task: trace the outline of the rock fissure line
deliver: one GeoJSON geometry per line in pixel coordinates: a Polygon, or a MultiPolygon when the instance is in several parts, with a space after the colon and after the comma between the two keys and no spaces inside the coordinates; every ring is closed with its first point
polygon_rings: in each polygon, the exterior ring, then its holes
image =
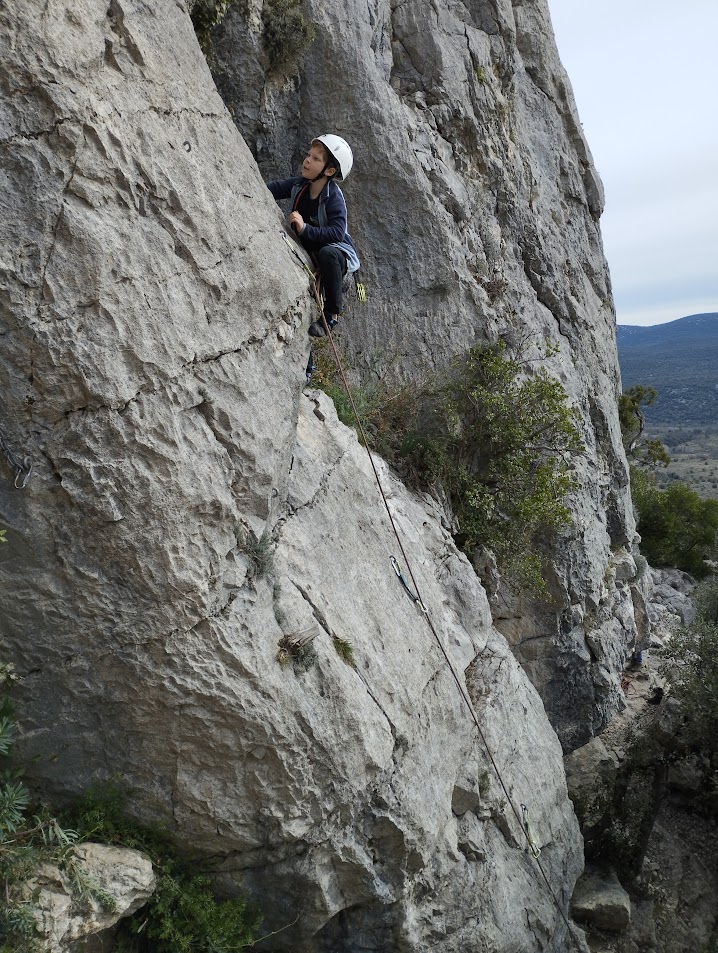
{"type": "Polygon", "coordinates": [[[39,298],[36,317],[40,321],[40,310],[45,298],[46,275],[53,255],[59,229],[64,215],[65,199],[76,172],[77,166],[84,148],[86,140],[84,130],[80,144],[77,148],[75,157],[71,167],[68,179],[64,186],[60,199],[60,209],[52,231],[50,245],[42,272],[39,287],[39,298]]]}
{"type": "Polygon", "coordinates": [[[9,146],[27,141],[37,141],[45,137],[51,136],[62,125],[67,122],[72,122],[74,117],[69,116],[56,120],[52,126],[46,129],[16,133],[11,136],[4,138],[0,138],[0,148],[9,146]]]}

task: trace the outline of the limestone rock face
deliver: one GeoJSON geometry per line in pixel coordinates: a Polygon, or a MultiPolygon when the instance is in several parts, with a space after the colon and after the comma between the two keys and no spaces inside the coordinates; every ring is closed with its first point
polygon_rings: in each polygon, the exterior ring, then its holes
{"type": "Polygon", "coordinates": [[[104,903],[89,895],[81,899],[76,897],[67,874],[54,865],[44,865],[27,885],[28,895],[34,894],[35,917],[43,948],[48,953],[65,953],[76,948],[75,941],[84,941],[107,930],[124,917],[129,916],[146,903],[154,891],[155,877],[150,859],[138,851],[92,843],[87,843],[74,849],[75,862],[83,875],[96,893],[102,892],[104,903]]]}
{"type": "Polygon", "coordinates": [[[637,634],[631,588],[637,573],[630,554],[634,528],[627,488],[628,479],[616,411],[619,382],[610,284],[598,226],[604,195],[579,123],[570,86],[557,54],[545,0],[465,0],[347,1],[341,13],[319,0],[306,0],[301,9],[316,28],[316,38],[295,66],[293,60],[267,48],[262,32],[263,3],[252,0],[234,7],[214,36],[213,69],[220,90],[267,178],[293,174],[311,137],[327,130],[347,137],[354,149],[356,165],[345,185],[351,230],[360,249],[369,296],[366,308],[356,304],[345,322],[355,366],[410,379],[446,365],[452,355],[479,341],[539,342],[549,338],[559,347],[548,368],[561,380],[582,418],[587,453],[575,462],[580,489],[572,501],[573,527],[551,545],[549,582],[554,602],[550,609],[500,598],[493,617],[532,679],[566,748],[580,746],[604,726],[621,703],[619,671],[637,634]]]}
{"type": "Polygon", "coordinates": [[[615,874],[603,875],[594,872],[585,874],[579,881],[574,894],[572,908],[576,919],[588,921],[597,928],[614,932],[624,931],[628,927],[631,917],[631,902],[628,893],[624,890],[615,874]]]}
{"type": "MultiPolygon", "coordinates": [[[[247,890],[266,911],[268,932],[293,924],[264,942],[267,949],[305,953],[336,951],[564,951],[564,923],[526,848],[518,807],[526,803],[552,892],[565,906],[582,866],[582,842],[566,791],[560,748],[539,696],[494,627],[487,596],[467,558],[457,551],[438,505],[411,494],[377,461],[389,508],[437,632],[437,641],[391,566],[393,554],[408,577],[364,451],[321,394],[302,394],[310,307],[303,272],[278,236],[281,219],[252,159],[214,88],[182,1],[21,0],[0,8],[1,167],[4,175],[0,304],[3,441],[35,466],[26,490],[18,491],[1,459],[0,519],[10,530],[0,566],[2,651],[24,677],[17,702],[31,781],[56,800],[119,772],[135,792],[141,818],[170,818],[180,839],[214,860],[227,888],[247,890]],[[303,652],[283,650],[297,632],[320,631],[303,652]],[[458,689],[472,698],[497,774],[458,689]]],[[[628,541],[614,419],[606,409],[616,381],[607,334],[611,309],[569,320],[556,366],[591,421],[574,546],[565,545],[570,568],[553,581],[575,608],[562,657],[593,718],[586,728],[567,710],[560,726],[590,733],[610,708],[612,673],[630,622],[596,621],[592,656],[581,633],[581,605],[627,605],[627,595],[606,574],[609,550],[628,541]]],[[[420,252],[445,271],[397,275],[397,289],[419,282],[406,369],[450,318],[436,303],[448,299],[463,252],[454,234],[424,230],[385,267],[417,268],[420,252]]],[[[414,108],[394,91],[383,18],[376,29],[377,69],[389,73],[384,95],[402,110],[388,121],[375,104],[400,168],[414,108]]],[[[592,173],[578,162],[565,173],[575,185],[586,250],[598,243],[592,173]]],[[[508,231],[506,265],[519,289],[544,266],[530,255],[528,272],[508,231]]],[[[399,340],[401,311],[392,304],[364,326],[366,354],[381,323],[399,340]]],[[[485,306],[488,293],[463,264],[459,284],[466,301],[485,306]]],[[[462,305],[477,327],[457,323],[456,345],[493,325],[462,305]]],[[[396,183],[397,194],[426,190],[426,175],[410,162],[412,179],[396,183]]],[[[364,13],[342,16],[338,31],[367,31],[364,13]]],[[[521,44],[531,62],[531,25],[517,7],[521,44]]],[[[537,326],[556,328],[556,318],[534,300],[537,326]]],[[[491,37],[512,11],[502,6],[497,20],[481,18],[491,37]]],[[[503,68],[507,83],[520,59],[513,45],[503,68]]],[[[590,277],[602,289],[605,273],[587,258],[590,277]]],[[[501,187],[504,213],[513,221],[514,198],[501,187]]],[[[388,182],[364,183],[380,202],[388,182]]],[[[587,295],[591,280],[576,266],[575,279],[587,295]]],[[[424,194],[424,212],[445,216],[424,194]]],[[[387,204],[387,242],[396,215],[387,204]]],[[[486,169],[501,184],[498,159],[486,169]]],[[[378,124],[366,146],[383,141],[378,124]]]]}

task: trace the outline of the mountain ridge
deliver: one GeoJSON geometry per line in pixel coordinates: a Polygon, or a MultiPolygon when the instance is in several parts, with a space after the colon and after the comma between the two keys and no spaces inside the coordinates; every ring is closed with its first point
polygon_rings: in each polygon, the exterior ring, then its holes
{"type": "Polygon", "coordinates": [[[657,392],[655,403],[646,409],[646,420],[652,423],[671,424],[713,424],[718,417],[718,376],[715,370],[718,359],[718,312],[709,312],[686,316],[664,324],[646,327],[629,325],[618,325],[616,336],[623,389],[639,384],[653,387],[657,392]]]}

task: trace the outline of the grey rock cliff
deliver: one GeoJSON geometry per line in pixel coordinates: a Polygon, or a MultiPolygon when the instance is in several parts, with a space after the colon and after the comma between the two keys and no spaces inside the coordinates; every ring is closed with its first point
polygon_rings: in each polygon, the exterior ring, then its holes
{"type": "Polygon", "coordinates": [[[261,0],[234,7],[214,37],[213,70],[219,88],[266,177],[285,176],[296,168],[311,136],[327,130],[346,136],[355,149],[355,168],[345,187],[352,231],[363,259],[370,304],[355,307],[345,322],[355,366],[410,378],[444,366],[452,355],[481,340],[554,341],[560,348],[548,364],[580,411],[587,453],[576,465],[580,488],[573,501],[573,527],[553,545],[548,574],[554,605],[548,608],[501,598],[493,615],[538,689],[565,748],[573,749],[601,730],[621,703],[619,670],[637,633],[631,590],[636,571],[629,554],[635,536],[615,403],[620,389],[610,283],[598,225],[604,197],[576,111],[570,86],[557,54],[546,3],[499,0],[375,0],[368,4],[350,0],[339,15],[333,6],[309,0],[301,8],[317,29],[316,38],[297,65],[279,55],[271,65],[262,38],[261,0]]]}
{"type": "MultiPolygon", "coordinates": [[[[265,907],[268,931],[294,923],[265,946],[294,953],[346,951],[566,950],[565,925],[537,870],[510,804],[527,803],[550,885],[564,911],[582,866],[582,843],[565,786],[561,749],[538,695],[493,624],[487,596],[467,559],[457,551],[438,505],[410,493],[378,462],[388,501],[444,647],[473,702],[507,790],[502,790],[435,641],[390,567],[396,549],[365,453],[322,395],[302,394],[310,305],[303,273],[278,236],[281,218],[215,89],[181,2],[24,0],[0,7],[0,68],[3,195],[0,319],[4,440],[35,464],[27,489],[16,491],[2,459],[0,518],[11,530],[0,557],[2,649],[24,676],[18,706],[32,782],[60,799],[118,771],[135,791],[141,817],[172,817],[179,838],[216,859],[228,888],[243,887],[265,907]],[[281,638],[316,626],[311,667],[277,661],[281,638]],[[338,638],[352,645],[355,663],[349,667],[334,648],[338,638]]],[[[423,107],[404,87],[412,24],[425,8],[409,4],[332,19],[316,7],[327,71],[350,41],[371,55],[347,98],[309,96],[284,162],[318,120],[345,132],[361,98],[365,133],[358,157],[366,168],[371,148],[386,148],[385,176],[354,180],[362,246],[372,247],[373,312],[351,329],[357,357],[396,346],[411,327],[401,368],[408,375],[428,353],[437,363],[476,338],[523,326],[561,336],[554,366],[585,416],[587,444],[572,533],[562,544],[550,582],[564,607],[557,615],[528,607],[499,622],[534,680],[566,745],[597,730],[615,705],[616,670],[632,634],[631,559],[620,551],[631,539],[613,400],[616,384],[609,301],[597,227],[598,189],[571,111],[570,95],[546,65],[530,22],[544,8],[433,8],[436,73],[463,88],[454,42],[489,76],[471,94],[508,102],[492,128],[496,147],[466,152],[476,181],[469,220],[448,211],[450,185],[465,203],[450,130],[479,128],[471,117],[452,116],[446,96],[423,107]],[[506,279],[505,302],[492,308],[483,282],[499,265],[506,279]],[[405,200],[415,203],[421,230],[404,236],[405,200]],[[535,208],[528,187],[533,155],[548,153],[535,167],[535,208]],[[570,146],[556,148],[551,136],[566,124],[570,146]],[[553,182],[560,156],[565,168],[563,191],[553,182]],[[402,38],[391,58],[391,17],[402,38]],[[439,122],[449,137],[433,156],[439,122]]],[[[272,93],[287,116],[298,92],[272,93]]]]}
{"type": "Polygon", "coordinates": [[[121,919],[132,914],[150,899],[155,887],[155,877],[150,859],[139,851],[93,843],[86,843],[73,849],[75,862],[96,893],[102,891],[104,904],[94,897],[88,896],[78,899],[67,871],[53,864],[44,864],[26,885],[27,902],[35,894],[34,911],[41,948],[48,953],[67,953],[92,939],[97,940],[121,919]]]}

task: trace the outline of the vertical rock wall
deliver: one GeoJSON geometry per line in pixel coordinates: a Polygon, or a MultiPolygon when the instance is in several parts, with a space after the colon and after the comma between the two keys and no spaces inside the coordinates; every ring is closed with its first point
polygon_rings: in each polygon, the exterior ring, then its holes
{"type": "Polygon", "coordinates": [[[302,393],[310,307],[303,273],[279,238],[280,219],[252,157],[212,83],[183,2],[0,0],[0,319],[3,440],[35,466],[26,490],[12,488],[12,471],[0,457],[0,520],[11,532],[0,554],[1,651],[23,675],[19,707],[32,782],[58,799],[118,771],[135,790],[141,816],[172,818],[178,837],[215,860],[229,889],[244,888],[267,909],[267,930],[294,924],[265,943],[280,952],[567,950],[565,924],[537,870],[510,804],[528,803],[551,889],[564,910],[582,865],[582,844],[564,782],[561,749],[545,712],[569,748],[600,729],[618,702],[617,671],[634,632],[632,534],[615,405],[618,383],[610,292],[597,224],[602,198],[542,4],[437,1],[305,6],[318,34],[298,73],[280,60],[271,69],[261,45],[261,6],[237,5],[216,37],[213,66],[224,97],[266,176],[289,173],[311,134],[331,128],[355,145],[356,169],[347,184],[351,224],[364,258],[371,303],[345,323],[357,367],[392,361],[404,380],[480,339],[549,337],[560,345],[550,364],[583,415],[587,454],[579,461],[573,525],[556,546],[548,579],[557,605],[490,604],[470,564],[456,549],[437,505],[408,493],[380,462],[380,477],[444,647],[475,705],[506,791],[466,713],[439,648],[390,567],[396,548],[365,453],[320,393],[302,393]],[[315,632],[313,655],[279,664],[279,641],[307,628],[315,632]],[[338,653],[346,642],[354,652],[351,666],[338,653]]]}
{"type": "Polygon", "coordinates": [[[559,61],[545,0],[528,3],[488,0],[349,1],[340,9],[309,0],[300,8],[316,28],[316,38],[297,63],[279,54],[270,60],[262,32],[263,2],[254,0],[233,8],[214,38],[213,70],[220,91],[266,176],[290,175],[312,135],[328,130],[346,136],[355,150],[355,168],[346,184],[351,230],[359,245],[370,299],[366,308],[355,305],[345,324],[355,366],[410,378],[444,366],[452,355],[481,340],[554,341],[560,349],[548,362],[582,415],[586,454],[576,464],[580,487],[572,502],[573,527],[553,544],[549,580],[554,602],[550,607],[502,601],[494,608],[496,621],[539,690],[564,745],[571,749],[602,728],[620,703],[619,670],[636,632],[630,586],[636,574],[630,554],[634,531],[616,408],[619,385],[610,284],[598,226],[604,195],[579,123],[568,79],[559,61]]]}

